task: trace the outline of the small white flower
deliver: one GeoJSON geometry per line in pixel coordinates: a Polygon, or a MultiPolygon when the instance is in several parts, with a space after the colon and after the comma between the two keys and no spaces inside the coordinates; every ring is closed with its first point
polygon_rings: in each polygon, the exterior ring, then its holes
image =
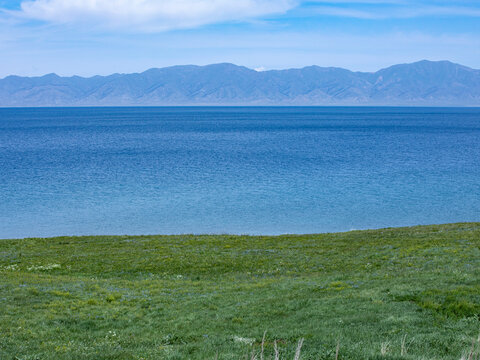
{"type": "Polygon", "coordinates": [[[2,269],[7,270],[14,271],[18,270],[18,264],[13,264],[11,265],[6,266],[2,269]]]}
{"type": "Polygon", "coordinates": [[[61,265],[59,264],[49,264],[47,265],[33,265],[27,268],[28,271],[45,271],[57,269],[61,268],[61,265]]]}
{"type": "Polygon", "coordinates": [[[107,340],[109,338],[113,338],[117,336],[116,332],[111,330],[109,331],[108,332],[106,336],[107,340]]]}
{"type": "Polygon", "coordinates": [[[253,344],[255,340],[250,338],[247,338],[236,336],[233,337],[234,342],[237,342],[245,344],[250,346],[253,345],[253,344]]]}

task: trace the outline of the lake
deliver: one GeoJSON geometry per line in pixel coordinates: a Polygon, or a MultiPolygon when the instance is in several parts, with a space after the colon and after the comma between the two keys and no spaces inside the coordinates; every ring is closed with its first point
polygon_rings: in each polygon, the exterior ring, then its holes
{"type": "Polygon", "coordinates": [[[311,233],[410,225],[480,220],[480,108],[229,107],[128,108],[0,108],[0,238],[44,237],[61,235],[219,233],[254,234],[311,233]]]}

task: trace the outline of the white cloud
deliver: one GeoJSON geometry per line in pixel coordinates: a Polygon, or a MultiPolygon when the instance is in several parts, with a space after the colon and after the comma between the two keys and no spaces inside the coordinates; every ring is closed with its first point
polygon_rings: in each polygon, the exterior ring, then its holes
{"type": "Polygon", "coordinates": [[[322,17],[356,18],[372,20],[396,18],[409,18],[429,16],[449,16],[480,17],[480,8],[476,0],[458,0],[454,2],[443,0],[424,0],[420,1],[410,0],[22,0],[20,10],[0,9],[0,24],[8,22],[13,25],[23,21],[38,20],[48,24],[80,24],[82,29],[113,29],[125,32],[156,32],[174,29],[194,28],[202,25],[233,21],[243,21],[283,13],[295,9],[294,15],[307,16],[315,15],[322,17]]]}
{"type": "Polygon", "coordinates": [[[480,17],[480,8],[478,2],[470,0],[457,0],[457,2],[441,0],[425,0],[421,1],[409,0],[309,0],[310,3],[315,5],[309,8],[310,13],[327,16],[367,19],[381,19],[404,18],[409,18],[431,16],[451,16],[474,17],[480,17]]]}
{"type": "Polygon", "coordinates": [[[128,31],[130,28],[146,30],[165,30],[181,28],[188,28],[218,22],[243,20],[273,14],[284,13],[298,4],[297,0],[30,0],[21,3],[21,12],[16,14],[22,17],[56,23],[90,23],[96,26],[122,28],[128,31]]]}
{"type": "Polygon", "coordinates": [[[371,8],[367,10],[361,10],[356,8],[352,8],[328,6],[316,6],[312,11],[317,14],[321,15],[365,19],[380,19],[403,18],[410,18],[426,16],[452,16],[475,17],[480,17],[480,9],[475,8],[448,6],[429,6],[407,7],[385,8],[371,8]]]}

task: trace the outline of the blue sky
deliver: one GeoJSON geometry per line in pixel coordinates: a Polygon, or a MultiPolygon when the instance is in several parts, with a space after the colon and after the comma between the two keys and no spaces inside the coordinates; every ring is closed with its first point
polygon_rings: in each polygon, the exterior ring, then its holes
{"type": "Polygon", "coordinates": [[[332,0],[328,1],[274,0],[0,0],[0,78],[10,74],[27,75],[40,75],[53,72],[63,75],[90,76],[96,74],[139,72],[152,67],[160,67],[178,64],[202,64],[230,62],[256,69],[280,69],[312,65],[345,67],[352,70],[371,71],[397,63],[413,62],[421,59],[448,60],[480,69],[480,0],[460,0],[456,1],[436,0],[415,1],[407,0],[332,0]]]}

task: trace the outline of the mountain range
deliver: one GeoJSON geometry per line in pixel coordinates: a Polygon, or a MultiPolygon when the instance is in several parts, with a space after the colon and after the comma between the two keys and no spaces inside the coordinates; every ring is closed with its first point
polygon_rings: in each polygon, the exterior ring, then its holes
{"type": "Polygon", "coordinates": [[[86,77],[63,77],[53,74],[37,77],[8,76],[0,80],[0,106],[151,106],[176,105],[389,105],[412,106],[480,106],[480,71],[447,61],[430,61],[424,60],[415,63],[395,65],[375,72],[354,72],[341,68],[312,66],[296,69],[257,71],[241,66],[226,63],[201,66],[190,65],[151,69],[141,73],[86,77]]]}

